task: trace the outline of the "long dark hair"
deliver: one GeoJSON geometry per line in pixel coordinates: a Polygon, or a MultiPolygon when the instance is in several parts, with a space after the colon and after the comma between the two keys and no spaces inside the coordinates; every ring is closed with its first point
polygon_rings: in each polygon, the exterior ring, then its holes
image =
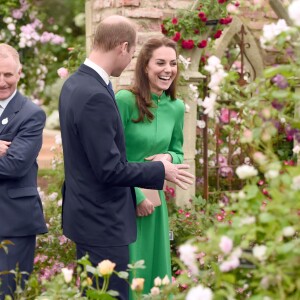
{"type": "MultiPolygon", "coordinates": [[[[139,113],[139,117],[135,120],[131,120],[136,123],[143,121],[146,116],[150,121],[154,119],[154,116],[148,108],[153,107],[151,99],[150,85],[146,69],[154,51],[159,48],[164,46],[169,47],[175,50],[176,56],[178,55],[176,46],[176,42],[168,38],[164,37],[155,37],[149,39],[143,46],[137,58],[136,66],[135,71],[135,79],[134,83],[130,89],[134,93],[136,97],[136,103],[138,107],[139,113]]],[[[179,75],[178,71],[177,74],[169,88],[164,92],[170,96],[172,100],[176,100],[176,88],[177,82],[179,75]]]]}

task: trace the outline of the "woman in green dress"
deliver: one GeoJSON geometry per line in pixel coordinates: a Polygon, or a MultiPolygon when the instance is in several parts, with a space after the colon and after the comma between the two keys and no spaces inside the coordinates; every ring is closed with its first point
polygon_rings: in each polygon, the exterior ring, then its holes
{"type": "MultiPolygon", "coordinates": [[[[131,162],[143,162],[147,160],[168,160],[176,164],[183,162],[183,124],[185,107],[183,101],[176,99],[176,84],[178,76],[176,43],[168,38],[150,38],[144,45],[138,55],[135,72],[135,82],[129,90],[121,90],[115,95],[124,127],[126,142],[127,159],[131,162]]],[[[171,282],[171,266],[169,232],[168,213],[164,192],[158,191],[161,202],[160,206],[154,207],[151,200],[147,198],[141,189],[135,187],[137,210],[137,241],[129,246],[131,263],[144,259],[146,268],[137,270],[136,278],[145,278],[143,294],[149,293],[154,285],[154,280],[157,276],[162,279],[167,275],[171,282]]]]}

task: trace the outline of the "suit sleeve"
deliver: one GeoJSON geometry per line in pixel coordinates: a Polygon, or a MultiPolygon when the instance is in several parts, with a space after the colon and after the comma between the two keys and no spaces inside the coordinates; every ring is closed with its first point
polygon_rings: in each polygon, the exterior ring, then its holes
{"type": "Polygon", "coordinates": [[[89,99],[80,115],[78,122],[78,129],[80,138],[93,170],[100,183],[118,186],[136,186],[153,189],[161,189],[163,185],[165,173],[163,164],[161,162],[133,163],[129,163],[125,160],[123,160],[117,144],[118,139],[123,138],[123,129],[120,122],[119,113],[116,105],[106,93],[92,95],[89,99]]]}
{"type": "Polygon", "coordinates": [[[168,151],[166,152],[169,153],[172,157],[172,162],[175,164],[179,164],[183,162],[184,153],[183,152],[183,133],[184,119],[184,115],[185,109],[184,104],[181,100],[177,100],[178,102],[178,106],[176,109],[176,116],[175,125],[172,134],[172,136],[168,151]]]}
{"type": "Polygon", "coordinates": [[[36,110],[23,122],[17,134],[11,142],[12,142],[5,156],[0,157],[0,179],[13,178],[18,178],[22,177],[27,174],[30,169],[36,160],[42,145],[42,137],[43,129],[45,124],[46,116],[43,110],[36,110]]]}

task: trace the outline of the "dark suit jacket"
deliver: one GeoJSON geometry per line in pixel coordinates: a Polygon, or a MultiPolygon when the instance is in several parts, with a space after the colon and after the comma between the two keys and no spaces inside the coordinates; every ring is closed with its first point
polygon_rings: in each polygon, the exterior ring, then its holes
{"type": "Polygon", "coordinates": [[[103,79],[92,69],[85,65],[81,65],[78,71],[65,82],[61,92],[59,108],[65,168],[65,183],[63,191],[63,229],[66,236],[78,243],[105,247],[127,245],[136,239],[135,201],[134,186],[156,189],[162,189],[165,175],[162,162],[136,163],[128,163],[126,159],[124,134],[121,120],[114,96],[109,91],[103,79]]]}
{"type": "Polygon", "coordinates": [[[42,144],[42,134],[46,117],[44,111],[36,105],[17,92],[11,101],[10,101],[0,117],[0,139],[12,142],[5,156],[0,157],[0,237],[12,237],[34,235],[47,232],[47,228],[44,219],[41,201],[37,189],[37,174],[38,166],[36,160],[42,144]]]}

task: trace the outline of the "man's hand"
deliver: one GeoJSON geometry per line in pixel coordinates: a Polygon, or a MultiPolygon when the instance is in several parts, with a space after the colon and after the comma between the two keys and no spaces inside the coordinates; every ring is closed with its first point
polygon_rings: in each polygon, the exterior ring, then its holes
{"type": "Polygon", "coordinates": [[[4,156],[5,154],[6,156],[6,153],[11,143],[11,142],[6,141],[2,140],[0,140],[0,157],[4,156]]]}
{"type": "Polygon", "coordinates": [[[187,185],[186,184],[190,185],[193,183],[192,179],[194,179],[194,175],[193,175],[186,171],[183,170],[185,169],[189,169],[189,165],[185,164],[173,164],[166,160],[162,160],[163,165],[164,163],[165,171],[165,179],[176,184],[178,186],[185,190],[187,189],[187,185]]]}
{"type": "Polygon", "coordinates": [[[136,215],[140,217],[147,216],[153,213],[154,209],[154,207],[151,201],[146,198],[137,206],[136,211],[136,215]]]}
{"type": "Polygon", "coordinates": [[[162,154],[158,154],[150,156],[146,158],[145,159],[145,160],[158,161],[166,160],[170,162],[172,162],[172,157],[169,153],[166,153],[162,154]]]}

